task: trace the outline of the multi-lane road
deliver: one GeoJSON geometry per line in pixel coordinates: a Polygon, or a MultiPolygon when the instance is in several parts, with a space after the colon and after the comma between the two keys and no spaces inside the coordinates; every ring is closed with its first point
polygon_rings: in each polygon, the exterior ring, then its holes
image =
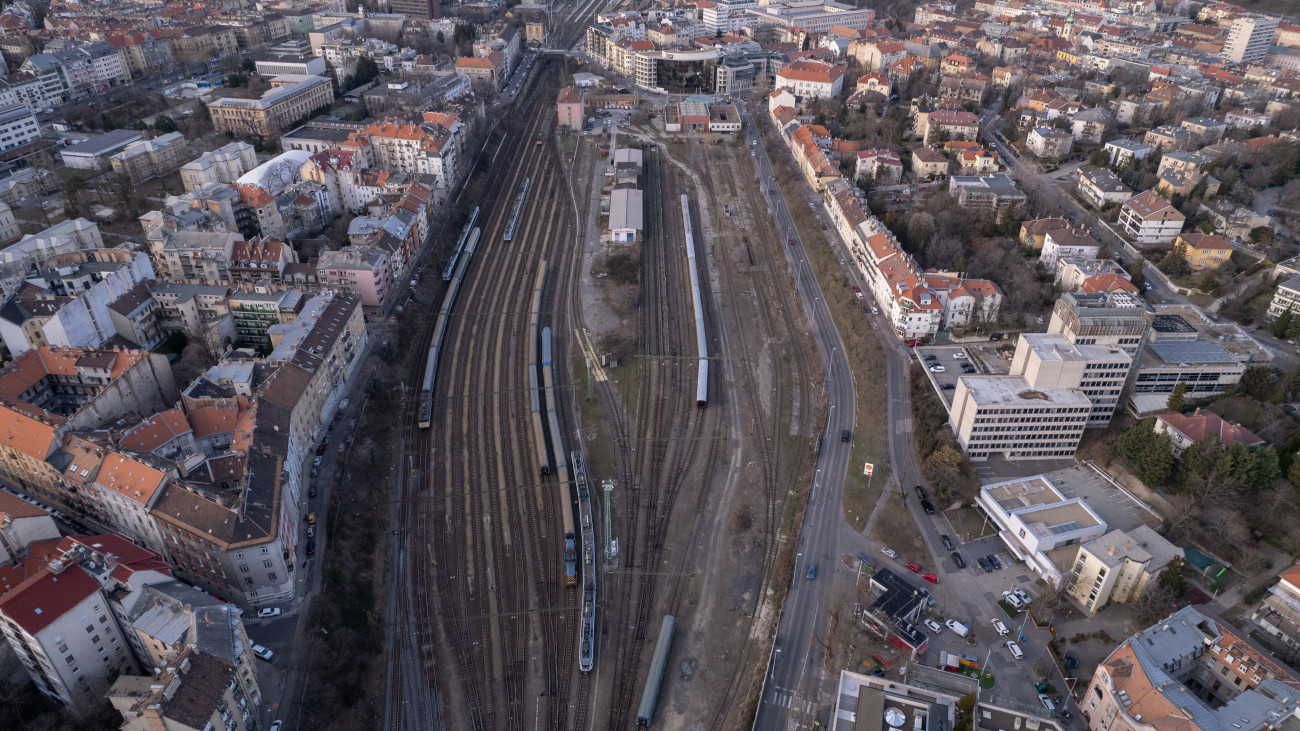
{"type": "MultiPolygon", "coordinates": [[[[815,474],[799,542],[795,576],[784,603],[775,648],[755,726],[760,729],[787,728],[789,713],[803,715],[816,708],[824,663],[824,648],[815,640],[819,627],[824,631],[831,582],[803,580],[807,565],[815,561],[829,572],[837,556],[836,538],[842,523],[841,499],[852,446],[838,439],[841,430],[855,428],[855,394],[853,380],[841,337],[823,298],[817,278],[803,253],[803,244],[780,188],[770,181],[774,172],[763,145],[754,146],[758,179],[771,191],[767,195],[774,219],[783,236],[795,239],[795,246],[787,247],[787,255],[798,294],[810,321],[811,332],[826,370],[827,417],[823,446],[816,465],[815,474]],[[779,697],[788,702],[780,705],[774,700],[779,697]]],[[[747,108],[740,113],[753,141],[757,128],[747,108]]]]}

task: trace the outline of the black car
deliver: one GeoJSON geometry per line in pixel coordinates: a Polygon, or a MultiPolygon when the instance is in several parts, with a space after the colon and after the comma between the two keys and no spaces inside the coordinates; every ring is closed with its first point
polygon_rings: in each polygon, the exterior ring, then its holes
{"type": "Polygon", "coordinates": [[[955,388],[954,384],[949,383],[945,383],[940,385],[940,390],[954,390],[955,388]]]}
{"type": "Polygon", "coordinates": [[[918,485],[914,488],[917,495],[918,499],[924,500],[928,497],[925,490],[922,486],[918,485]]]}
{"type": "Polygon", "coordinates": [[[986,558],[982,557],[978,557],[977,560],[978,565],[987,573],[991,573],[993,570],[992,566],[989,563],[986,558]]]}
{"type": "Polygon", "coordinates": [[[961,369],[963,373],[975,373],[976,371],[975,367],[969,365],[965,365],[961,369]]]}
{"type": "Polygon", "coordinates": [[[933,504],[927,499],[923,499],[921,502],[921,506],[928,515],[932,515],[936,512],[933,504]]]}
{"type": "Polygon", "coordinates": [[[927,361],[933,361],[937,360],[937,356],[933,354],[929,354],[929,355],[924,356],[924,360],[927,361]]]}
{"type": "Polygon", "coordinates": [[[942,542],[946,549],[951,551],[955,549],[955,545],[949,536],[945,534],[940,536],[942,542]]]}
{"type": "Polygon", "coordinates": [[[315,498],[317,495],[317,487],[313,485],[309,487],[309,498],[315,498]]]}
{"type": "Polygon", "coordinates": [[[991,554],[987,558],[992,567],[997,570],[1002,570],[1002,565],[999,560],[996,556],[991,554]]]}
{"type": "Polygon", "coordinates": [[[962,569],[966,567],[966,563],[962,557],[958,552],[953,552],[951,556],[955,564],[958,569],[962,569]]]}

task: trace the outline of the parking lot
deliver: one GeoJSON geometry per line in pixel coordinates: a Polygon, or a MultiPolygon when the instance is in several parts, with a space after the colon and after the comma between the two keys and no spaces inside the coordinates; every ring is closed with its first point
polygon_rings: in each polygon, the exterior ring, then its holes
{"type": "Polygon", "coordinates": [[[913,349],[914,355],[927,370],[931,383],[944,402],[946,408],[950,408],[957,381],[963,375],[1006,375],[1009,371],[1010,363],[997,354],[995,350],[984,344],[946,345],[918,346],[913,349]]]}

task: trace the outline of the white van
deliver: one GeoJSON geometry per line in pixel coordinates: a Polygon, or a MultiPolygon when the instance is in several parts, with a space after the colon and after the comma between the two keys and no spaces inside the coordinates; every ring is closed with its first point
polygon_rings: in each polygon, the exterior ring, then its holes
{"type": "Polygon", "coordinates": [[[965,625],[954,620],[948,620],[944,623],[949,629],[959,636],[965,638],[969,633],[969,628],[965,625]]]}
{"type": "Polygon", "coordinates": [[[1015,659],[1019,660],[1023,659],[1024,655],[1022,651],[1014,641],[1009,640],[1005,644],[1015,659]]]}
{"type": "Polygon", "coordinates": [[[1008,629],[1002,621],[994,617],[991,622],[999,636],[1005,636],[1009,634],[1008,629]]]}

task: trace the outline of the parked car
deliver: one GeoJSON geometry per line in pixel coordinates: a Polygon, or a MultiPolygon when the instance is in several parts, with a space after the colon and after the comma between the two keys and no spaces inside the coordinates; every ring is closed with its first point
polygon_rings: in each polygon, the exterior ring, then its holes
{"type": "Polygon", "coordinates": [[[969,632],[969,627],[961,623],[954,620],[946,620],[945,625],[952,631],[962,637],[966,637],[969,632]]]}
{"type": "Polygon", "coordinates": [[[319,456],[324,454],[326,447],[325,443],[321,443],[316,449],[315,454],[319,456]]]}
{"type": "Polygon", "coordinates": [[[310,485],[308,493],[310,498],[315,498],[317,495],[317,489],[315,485],[310,485]]]}
{"type": "Polygon", "coordinates": [[[257,644],[253,644],[252,649],[255,655],[268,662],[272,661],[274,654],[270,649],[257,644]]]}
{"type": "Polygon", "coordinates": [[[907,562],[905,565],[908,569],[915,573],[920,573],[921,569],[920,565],[913,562],[907,562]]]}
{"type": "Polygon", "coordinates": [[[315,552],[315,545],[314,541],[309,540],[306,545],[306,556],[310,557],[314,556],[315,552]]]}
{"type": "Polygon", "coordinates": [[[1019,598],[1009,591],[1003,591],[1002,595],[1005,601],[1010,604],[1013,608],[1020,609],[1024,605],[1020,602],[1019,598]]]}
{"type": "Polygon", "coordinates": [[[316,522],[316,513],[313,511],[307,515],[306,519],[307,525],[314,525],[316,522]]]}
{"type": "Polygon", "coordinates": [[[1002,565],[1000,561],[996,556],[997,555],[990,554],[987,558],[995,570],[1002,570],[1002,565]]]}
{"type": "Polygon", "coordinates": [[[936,634],[942,633],[942,626],[938,624],[935,620],[928,618],[924,619],[924,625],[931,631],[936,634]]]}
{"type": "Polygon", "coordinates": [[[816,578],[817,570],[817,563],[814,562],[809,564],[806,575],[807,579],[811,580],[816,578]]]}
{"type": "Polygon", "coordinates": [[[991,566],[988,562],[986,558],[981,556],[982,557],[977,557],[977,562],[980,567],[987,573],[991,573],[993,570],[991,566]]]}
{"type": "Polygon", "coordinates": [[[940,536],[941,541],[947,550],[951,551],[955,549],[955,546],[951,538],[948,535],[944,534],[940,536]]]}
{"type": "Polygon", "coordinates": [[[308,525],[306,531],[306,536],[309,538],[314,538],[315,532],[315,525],[308,525]]]}
{"type": "Polygon", "coordinates": [[[277,607],[267,607],[258,610],[257,615],[258,618],[266,618],[278,616],[282,615],[282,609],[277,607]]]}
{"type": "Polygon", "coordinates": [[[887,547],[881,547],[881,553],[891,558],[896,558],[896,552],[891,549],[887,547]]]}
{"type": "Polygon", "coordinates": [[[931,573],[922,574],[922,578],[928,582],[935,584],[939,583],[939,580],[935,574],[931,573]]]}
{"type": "Polygon", "coordinates": [[[1019,660],[1024,658],[1024,654],[1020,648],[1014,641],[1008,640],[1005,644],[1008,649],[1015,659],[1019,660]]]}
{"type": "Polygon", "coordinates": [[[1009,632],[1005,624],[1001,620],[994,618],[990,621],[999,635],[1000,636],[1006,636],[1009,632]]]}
{"type": "Polygon", "coordinates": [[[951,555],[955,565],[959,569],[964,569],[966,566],[966,564],[960,553],[954,551],[951,555]]]}
{"type": "Polygon", "coordinates": [[[940,373],[946,372],[946,368],[942,365],[936,364],[930,366],[929,369],[931,372],[940,373]]]}
{"type": "Polygon", "coordinates": [[[927,361],[936,361],[937,359],[937,355],[932,354],[928,354],[924,356],[924,360],[927,361]]]}
{"type": "Polygon", "coordinates": [[[921,501],[921,505],[926,514],[931,515],[935,514],[936,511],[934,505],[927,499],[921,501]]]}
{"type": "Polygon", "coordinates": [[[1023,589],[1017,588],[1012,591],[1021,601],[1026,606],[1031,603],[1032,600],[1030,595],[1028,595],[1023,589]]]}
{"type": "Polygon", "coordinates": [[[313,458],[313,467],[319,467],[323,460],[323,455],[318,455],[313,458]]]}
{"type": "Polygon", "coordinates": [[[914,488],[917,495],[918,499],[923,500],[927,499],[927,494],[925,490],[922,486],[918,485],[914,488]]]}
{"type": "Polygon", "coordinates": [[[949,383],[945,383],[940,385],[940,390],[954,390],[955,388],[954,384],[949,383]]]}

